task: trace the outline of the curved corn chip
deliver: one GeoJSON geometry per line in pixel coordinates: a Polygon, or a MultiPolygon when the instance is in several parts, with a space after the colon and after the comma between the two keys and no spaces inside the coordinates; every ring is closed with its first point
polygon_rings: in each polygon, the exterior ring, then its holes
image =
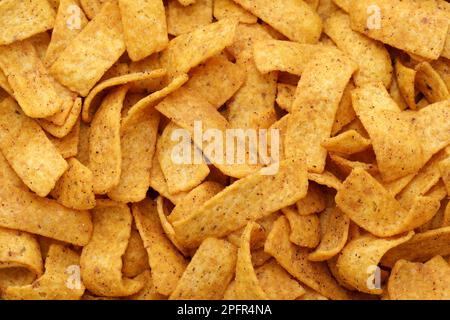
{"type": "Polygon", "coordinates": [[[437,211],[440,205],[440,202],[430,197],[420,197],[416,199],[409,210],[402,208],[399,202],[390,194],[369,174],[361,168],[355,168],[343,183],[343,187],[337,192],[336,199],[337,206],[357,224],[361,227],[380,237],[388,237],[412,230],[430,220],[437,211]]]}
{"type": "Polygon", "coordinates": [[[27,117],[21,112],[20,108],[12,98],[7,98],[0,103],[0,148],[4,156],[17,174],[28,187],[39,195],[43,197],[47,196],[57,181],[68,168],[68,164],[58,152],[55,147],[46,136],[44,132],[35,121],[27,117]]]}
{"type": "Polygon", "coordinates": [[[0,228],[0,269],[15,267],[16,268],[26,268],[38,277],[43,274],[43,266],[40,248],[35,236],[24,232],[8,229],[0,228]]]}
{"type": "Polygon", "coordinates": [[[107,71],[125,51],[125,47],[122,23],[116,23],[121,20],[119,7],[116,1],[108,1],[102,8],[97,16],[88,23],[82,31],[76,36],[59,56],[51,67],[50,72],[59,82],[73,91],[77,92],[82,96],[87,96],[89,92],[107,71]]]}
{"type": "Polygon", "coordinates": [[[208,200],[218,193],[223,190],[224,186],[216,182],[210,181],[206,181],[201,184],[192,190],[185,196],[181,202],[177,204],[168,217],[168,222],[173,223],[179,220],[183,220],[193,213],[192,209],[202,205],[208,200]]]}
{"type": "Polygon", "coordinates": [[[287,206],[291,205],[306,195],[307,189],[306,169],[303,160],[288,159],[280,163],[278,172],[272,176],[263,175],[260,171],[237,181],[210,199],[200,208],[186,218],[175,222],[174,229],[182,244],[188,247],[194,247],[209,236],[223,236],[244,226],[250,220],[256,220],[287,206]],[[273,189],[281,191],[273,193],[273,189]],[[238,196],[241,201],[235,201],[238,196]],[[239,215],[234,214],[239,211],[239,215]]]}
{"type": "Polygon", "coordinates": [[[245,228],[240,240],[240,244],[237,256],[236,266],[235,289],[235,299],[244,300],[267,300],[268,297],[260,285],[252,264],[250,241],[252,236],[253,230],[257,230],[261,227],[253,222],[249,222],[245,228]]]}
{"type": "Polygon", "coordinates": [[[394,300],[450,300],[450,265],[440,256],[436,256],[424,264],[420,263],[412,263],[405,260],[401,260],[397,262],[392,270],[388,283],[389,299],[394,300]]]}
{"type": "Polygon", "coordinates": [[[77,98],[74,103],[66,119],[65,123],[61,126],[56,125],[52,123],[47,120],[39,120],[39,123],[44,130],[49,133],[53,136],[58,138],[62,138],[68,135],[72,130],[77,123],[79,118],[82,106],[82,102],[81,98],[77,98]]]}
{"type": "Polygon", "coordinates": [[[55,20],[55,13],[53,9],[46,0],[32,0],[28,1],[4,0],[0,5],[0,12],[2,12],[2,16],[0,18],[0,45],[4,45],[31,37],[36,34],[43,32],[52,28],[55,20]],[[14,20],[10,18],[14,16],[14,20]]]}
{"type": "Polygon", "coordinates": [[[324,32],[336,43],[337,47],[346,53],[359,64],[359,70],[355,72],[354,79],[357,86],[369,82],[383,82],[384,86],[389,87],[391,82],[392,74],[392,69],[391,60],[388,52],[382,43],[373,40],[351,29],[349,16],[341,11],[336,11],[324,22],[324,32]]]}
{"type": "MultiPolygon", "coordinates": [[[[180,142],[179,140],[173,140],[177,137],[176,133],[183,130],[171,121],[165,128],[158,140],[157,147],[157,154],[161,168],[167,182],[168,189],[170,193],[176,193],[184,191],[189,191],[198,186],[208,175],[210,171],[201,153],[197,154],[201,157],[199,162],[191,161],[184,163],[183,160],[179,163],[175,162],[174,158],[178,157],[182,158],[184,155],[180,154],[185,151],[186,146],[183,145],[183,151],[179,150],[179,154],[175,154],[176,149],[180,142]]],[[[191,154],[195,157],[194,153],[199,152],[194,144],[190,140],[190,148],[191,154]]],[[[182,140],[185,144],[187,141],[182,140]]]]}
{"type": "Polygon", "coordinates": [[[156,201],[157,205],[158,218],[159,217],[161,225],[166,235],[175,247],[185,256],[189,256],[190,252],[184,248],[183,247],[179,242],[176,237],[175,231],[174,231],[173,227],[167,218],[167,209],[164,200],[164,198],[160,196],[159,195],[156,201]]]}
{"type": "Polygon", "coordinates": [[[392,46],[420,56],[429,59],[437,59],[440,55],[446,41],[448,26],[448,21],[444,12],[438,9],[438,5],[436,1],[393,0],[363,0],[359,1],[351,1],[348,6],[351,22],[351,26],[353,30],[364,33],[371,38],[381,41],[392,46]],[[380,13],[378,24],[372,22],[372,27],[368,27],[368,21],[371,21],[374,5],[380,13]]]}
{"type": "Polygon", "coordinates": [[[231,19],[223,19],[223,20],[200,27],[191,32],[179,36],[171,40],[168,46],[162,53],[161,59],[162,65],[168,72],[169,76],[172,77],[186,73],[192,68],[220,52],[226,47],[232,44],[233,38],[236,30],[237,20],[231,19]]]}
{"type": "Polygon", "coordinates": [[[55,244],[50,246],[49,252],[45,262],[45,273],[32,284],[24,286],[10,286],[5,289],[4,298],[11,300],[79,300],[83,295],[85,288],[79,277],[79,268],[80,258],[77,253],[61,245],[55,244]]]}
{"type": "Polygon", "coordinates": [[[385,266],[392,267],[398,260],[403,259],[413,261],[423,262],[431,258],[436,255],[440,255],[445,256],[450,254],[450,248],[448,244],[450,240],[450,226],[432,230],[416,234],[411,239],[411,240],[388,251],[383,257],[381,264],[385,266]]]}
{"type": "Polygon", "coordinates": [[[376,176],[379,172],[377,165],[363,162],[349,160],[336,154],[330,153],[329,157],[332,163],[338,172],[340,172],[347,177],[356,167],[362,169],[366,171],[372,175],[376,176]]]}
{"type": "Polygon", "coordinates": [[[316,54],[324,49],[322,46],[318,45],[305,44],[291,41],[273,40],[257,40],[253,46],[253,51],[254,61],[257,68],[263,74],[274,71],[282,71],[297,75],[301,75],[304,71],[306,66],[311,59],[316,54]]]}
{"type": "Polygon", "coordinates": [[[171,294],[170,299],[189,300],[187,299],[200,300],[214,300],[221,299],[224,295],[226,289],[234,274],[236,263],[236,248],[231,244],[226,241],[213,238],[206,238],[197,250],[182,276],[173,293],[171,294]]]}
{"type": "Polygon", "coordinates": [[[212,0],[195,0],[195,3],[188,6],[181,5],[178,0],[169,0],[167,7],[167,25],[168,33],[175,36],[191,32],[201,27],[209,24],[212,22],[213,6],[212,0]]]}
{"type": "Polygon", "coordinates": [[[286,157],[306,157],[308,171],[319,173],[323,172],[327,153],[325,148],[321,147],[321,142],[330,137],[337,109],[345,88],[357,66],[346,56],[340,51],[331,47],[315,56],[308,63],[298,85],[295,100],[292,106],[292,111],[289,120],[284,144],[286,157]]]}
{"type": "Polygon", "coordinates": [[[353,130],[348,130],[336,136],[326,139],[320,144],[329,151],[334,152],[349,154],[357,153],[365,150],[371,145],[371,141],[360,135],[357,131],[353,130]]]}
{"type": "Polygon", "coordinates": [[[213,14],[216,19],[219,20],[227,18],[233,18],[238,20],[239,22],[244,23],[252,24],[257,22],[257,17],[253,15],[231,0],[215,0],[214,3],[213,14]]]}
{"type": "Polygon", "coordinates": [[[314,214],[304,215],[300,215],[297,210],[296,210],[291,207],[287,207],[282,209],[282,211],[289,221],[291,233],[289,238],[292,243],[302,247],[313,248],[317,247],[320,241],[320,222],[318,216],[314,214]]]}
{"type": "Polygon", "coordinates": [[[389,182],[418,171],[423,164],[423,152],[419,134],[409,122],[407,117],[398,108],[395,103],[390,97],[383,84],[368,84],[352,91],[352,96],[353,106],[357,114],[370,136],[375,154],[377,159],[377,164],[384,182],[389,182]]]}
{"type": "Polygon", "coordinates": [[[414,231],[394,238],[387,238],[383,239],[377,238],[371,235],[364,235],[356,239],[350,241],[344,248],[338,256],[336,266],[341,278],[346,284],[351,286],[362,292],[373,294],[381,294],[383,289],[374,287],[376,286],[371,282],[371,266],[377,266],[381,258],[388,250],[409,240],[414,235],[414,231]]]}
{"type": "Polygon", "coordinates": [[[94,117],[89,132],[89,168],[92,172],[94,176],[94,190],[95,194],[105,194],[119,184],[121,175],[122,155],[120,139],[120,132],[121,110],[123,106],[123,101],[128,90],[128,86],[120,86],[106,96],[94,117]]]}
{"type": "Polygon", "coordinates": [[[228,46],[226,49],[232,56],[237,57],[242,52],[246,50],[252,50],[254,45],[256,41],[261,40],[266,40],[273,39],[269,31],[259,24],[249,24],[239,23],[236,30],[232,45],[228,46]]]}
{"type": "Polygon", "coordinates": [[[136,204],[133,204],[132,209],[136,225],[148,254],[149,262],[152,272],[152,276],[157,292],[166,295],[170,295],[175,289],[182,275],[186,268],[187,263],[183,256],[181,255],[166,236],[160,222],[157,211],[157,206],[154,200],[146,199],[136,204]]]}
{"type": "Polygon", "coordinates": [[[123,278],[122,271],[122,257],[126,251],[130,236],[132,219],[131,213],[127,205],[123,204],[118,204],[111,201],[102,201],[98,200],[96,208],[92,210],[94,229],[91,240],[82,250],[80,261],[83,282],[89,291],[100,296],[113,297],[128,296],[136,293],[142,289],[144,282],[139,279],[135,279],[123,278]]]}
{"type": "Polygon", "coordinates": [[[78,210],[87,210],[95,207],[95,195],[93,189],[93,176],[91,171],[77,160],[73,158],[68,159],[69,168],[60,179],[57,183],[51,194],[58,202],[67,207],[78,210]]]}
{"type": "Polygon", "coordinates": [[[104,81],[100,83],[91,90],[89,94],[84,101],[82,113],[82,118],[84,122],[90,123],[93,117],[93,113],[91,109],[94,98],[101,92],[109,88],[116,86],[123,85],[139,81],[160,78],[165,75],[165,69],[157,69],[149,72],[140,72],[123,75],[111,78],[104,81]]]}
{"type": "Polygon", "coordinates": [[[331,299],[341,300],[349,298],[348,293],[336,283],[334,279],[330,274],[326,265],[321,262],[312,262],[307,259],[308,253],[307,249],[298,247],[289,241],[289,223],[285,217],[280,217],[275,223],[265,243],[265,251],[274,257],[281,266],[293,276],[301,282],[317,291],[321,294],[331,299]]]}
{"type": "Polygon", "coordinates": [[[148,258],[143,242],[138,232],[134,226],[132,226],[131,232],[127,248],[122,258],[123,263],[122,270],[124,276],[130,278],[136,277],[145,271],[149,269],[148,258]]]}
{"type": "Polygon", "coordinates": [[[319,246],[312,252],[308,255],[308,259],[312,261],[325,261],[337,255],[344,247],[348,238],[350,220],[341,210],[336,207],[330,207],[320,214],[320,219],[321,237],[319,246]]]}
{"type": "Polygon", "coordinates": [[[439,102],[440,101],[450,99],[450,94],[448,89],[444,81],[428,62],[423,62],[418,64],[415,68],[417,72],[416,77],[416,85],[419,91],[421,91],[425,96],[427,100],[431,103],[439,102]]]}
{"type": "MultiPolygon", "coordinates": [[[[320,185],[323,185],[333,189],[338,190],[342,187],[342,182],[335,176],[330,172],[326,171],[325,171],[321,173],[314,173],[308,172],[308,180],[314,181],[316,183],[320,185]]],[[[299,209],[300,213],[301,209],[299,209]]]]}
{"type": "Polygon", "coordinates": [[[280,32],[291,40],[302,43],[316,43],[319,39],[322,28],[322,24],[319,16],[305,1],[285,0],[282,4],[268,0],[233,0],[247,10],[267,23],[275,29],[280,32]]]}
{"type": "Polygon", "coordinates": [[[120,131],[121,155],[122,157],[119,183],[108,191],[108,195],[112,200],[124,202],[138,202],[144,199],[150,184],[150,177],[152,162],[154,155],[156,143],[158,128],[160,121],[160,115],[154,108],[147,110],[143,109],[128,116],[125,121],[122,121],[122,125],[120,131]]]}
{"type": "Polygon", "coordinates": [[[326,207],[324,194],[319,186],[315,183],[309,183],[307,192],[306,196],[301,199],[296,203],[298,214],[302,216],[309,215],[323,211],[326,207]]]}
{"type": "Polygon", "coordinates": [[[411,68],[406,67],[401,61],[398,57],[395,62],[395,72],[399,89],[404,99],[404,100],[411,109],[416,109],[415,95],[415,82],[417,71],[411,68]]]}
{"type": "Polygon", "coordinates": [[[165,48],[169,41],[167,33],[166,19],[163,1],[159,0],[148,1],[146,0],[118,0],[119,4],[122,22],[124,30],[124,37],[127,50],[129,56],[132,61],[136,61],[141,60],[155,52],[159,52],[165,48]],[[138,21],[135,17],[139,17],[138,21]]]}
{"type": "Polygon", "coordinates": [[[75,0],[58,0],[59,4],[58,3],[56,18],[53,27],[51,40],[45,55],[44,61],[47,66],[51,66],[63,51],[80,32],[87,25],[88,21],[83,11],[79,6],[79,1],[75,0]],[[72,18],[75,13],[77,17],[76,23],[72,18]]]}
{"type": "Polygon", "coordinates": [[[26,115],[33,118],[42,118],[54,115],[62,109],[63,101],[59,95],[52,79],[39,57],[37,52],[33,45],[30,41],[23,41],[4,46],[0,46],[0,67],[3,71],[14,93],[14,97],[17,101],[26,115]]]}
{"type": "Polygon", "coordinates": [[[28,189],[27,187],[13,169],[9,164],[6,159],[0,151],[0,179],[4,184],[11,185],[20,189],[27,191],[28,189]]]}
{"type": "Polygon", "coordinates": [[[167,298],[166,297],[158,293],[154,284],[153,281],[150,270],[146,270],[140,276],[145,282],[143,289],[136,294],[128,297],[128,299],[133,300],[164,300],[167,298]]]}
{"type": "Polygon", "coordinates": [[[168,190],[167,183],[165,179],[158,160],[156,154],[153,158],[150,175],[150,186],[155,190],[161,195],[168,199],[176,205],[183,200],[187,193],[183,192],[176,194],[170,194],[168,190]]]}
{"type": "Polygon", "coordinates": [[[36,276],[34,273],[24,268],[8,268],[4,269],[0,269],[0,298],[4,299],[4,291],[7,287],[24,286],[31,284],[35,280],[36,276]]]}
{"type": "Polygon", "coordinates": [[[288,112],[292,111],[291,110],[292,102],[293,104],[296,88],[297,87],[289,84],[279,83],[277,85],[277,89],[276,102],[279,107],[288,112]]]}

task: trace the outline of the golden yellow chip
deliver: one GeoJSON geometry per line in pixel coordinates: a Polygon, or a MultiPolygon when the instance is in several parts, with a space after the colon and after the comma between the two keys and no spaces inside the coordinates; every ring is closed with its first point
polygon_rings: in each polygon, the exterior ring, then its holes
{"type": "Polygon", "coordinates": [[[175,36],[191,32],[198,28],[209,24],[212,22],[213,8],[213,0],[196,0],[193,4],[186,6],[180,4],[178,0],[169,0],[167,8],[167,25],[168,33],[175,36]]]}
{"type": "Polygon", "coordinates": [[[330,207],[320,214],[320,225],[321,237],[319,246],[314,251],[309,254],[308,259],[312,261],[325,261],[337,255],[343,248],[347,242],[350,222],[349,218],[337,207],[330,207]]]}
{"type": "Polygon", "coordinates": [[[63,138],[69,134],[73,129],[78,122],[81,111],[82,106],[82,102],[81,98],[77,98],[73,104],[72,108],[71,108],[66,120],[62,126],[59,126],[52,123],[45,119],[39,120],[39,123],[44,130],[49,133],[53,136],[59,138],[63,138]]]}
{"type": "Polygon", "coordinates": [[[58,202],[67,207],[78,210],[87,210],[95,207],[95,197],[93,189],[93,175],[91,171],[77,160],[73,158],[68,159],[69,168],[59,180],[56,185],[51,194],[58,202]]]}
{"type": "Polygon", "coordinates": [[[247,224],[241,237],[239,247],[236,264],[236,274],[234,286],[234,299],[245,300],[267,300],[268,297],[260,285],[252,263],[250,243],[251,244],[252,233],[256,231],[257,233],[260,226],[253,222],[247,224]]]}
{"type": "Polygon", "coordinates": [[[187,266],[187,262],[178,250],[177,250],[166,236],[160,223],[155,202],[146,198],[145,200],[132,206],[132,210],[136,225],[148,254],[149,262],[152,272],[152,276],[157,292],[166,295],[170,295],[176,288],[187,266]]]}
{"type": "Polygon", "coordinates": [[[125,42],[128,54],[131,60],[136,61],[141,60],[155,52],[159,52],[167,46],[169,41],[167,33],[166,18],[164,10],[164,5],[162,0],[118,0],[119,4],[124,34],[125,42]]]}
{"type": "Polygon", "coordinates": [[[134,226],[132,226],[131,232],[127,248],[122,258],[123,262],[122,271],[125,276],[129,278],[132,278],[137,276],[149,269],[148,257],[142,240],[138,232],[134,226]]]}
{"type": "Polygon", "coordinates": [[[450,300],[450,265],[440,256],[436,256],[425,263],[413,263],[405,260],[401,260],[397,262],[391,272],[388,284],[389,298],[392,300],[450,300]]]}
{"type": "Polygon", "coordinates": [[[348,6],[351,22],[351,26],[353,30],[363,33],[372,38],[378,40],[395,47],[428,59],[438,59],[444,47],[448,29],[448,21],[444,12],[438,9],[438,5],[436,1],[393,0],[362,0],[360,1],[354,1],[348,6]]]}
{"type": "Polygon", "coordinates": [[[229,282],[231,281],[235,271],[236,259],[236,248],[231,244],[226,241],[213,238],[206,238],[197,250],[191,261],[184,272],[170,298],[171,299],[187,300],[191,299],[200,300],[206,299],[213,300],[222,299],[229,282]]]}
{"type": "Polygon", "coordinates": [[[450,144],[450,121],[448,121],[450,114],[450,100],[447,100],[431,104],[415,113],[410,113],[409,118],[420,138],[424,155],[423,159],[423,163],[429,160],[436,153],[450,144]]]}
{"type": "Polygon", "coordinates": [[[47,0],[31,0],[27,1],[5,0],[0,3],[0,11],[2,14],[0,18],[0,45],[10,44],[11,43],[28,38],[36,34],[43,32],[52,28],[55,21],[55,12],[47,0]]]}
{"type": "Polygon", "coordinates": [[[330,153],[329,156],[330,159],[334,169],[345,176],[347,176],[351,173],[354,168],[360,168],[366,171],[371,175],[376,176],[379,172],[377,165],[375,164],[349,160],[336,154],[330,153]]]}
{"type": "Polygon", "coordinates": [[[128,89],[128,86],[121,86],[112,91],[103,101],[92,122],[89,132],[89,168],[92,172],[94,177],[94,190],[95,194],[105,194],[120,183],[122,158],[120,134],[121,110],[123,106],[123,102],[128,89]]]}
{"type": "Polygon", "coordinates": [[[441,172],[439,166],[441,161],[446,159],[450,159],[450,151],[443,150],[431,158],[432,159],[423,167],[421,169],[418,173],[405,187],[398,195],[397,198],[398,200],[404,208],[410,208],[416,199],[421,196],[426,194],[434,185],[436,185],[441,177],[441,172]]]}
{"type": "Polygon", "coordinates": [[[9,185],[19,188],[23,190],[28,190],[28,188],[13,169],[8,162],[1,152],[0,153],[0,178],[3,183],[9,185]]]}
{"type": "Polygon", "coordinates": [[[151,167],[150,176],[150,187],[152,188],[176,205],[181,202],[186,195],[186,192],[182,192],[175,194],[170,194],[168,190],[168,186],[163,173],[160,166],[157,156],[155,155],[153,158],[151,167]]]}
{"type": "Polygon", "coordinates": [[[122,24],[117,22],[121,20],[119,7],[116,1],[106,2],[97,16],[88,23],[84,29],[69,43],[50,68],[50,72],[59,82],[82,96],[86,96],[104,74],[117,60],[125,51],[124,37],[122,24]]]}
{"type": "Polygon", "coordinates": [[[104,3],[111,1],[112,0],[80,0],[80,2],[81,6],[89,19],[93,19],[100,11],[104,3]]]}
{"type": "Polygon", "coordinates": [[[272,259],[255,270],[260,285],[270,300],[293,300],[297,299],[305,294],[305,289],[284,270],[277,262],[272,259]]]}
{"type": "Polygon", "coordinates": [[[197,246],[201,241],[210,236],[223,236],[244,226],[248,220],[256,220],[287,206],[291,205],[306,195],[307,187],[306,168],[302,160],[289,159],[280,163],[278,171],[274,176],[265,175],[260,171],[237,181],[213,197],[185,219],[174,222],[174,229],[181,242],[188,247],[197,246]],[[274,193],[273,190],[280,190],[274,193]],[[239,211],[239,215],[234,214],[239,211]]]}
{"type": "Polygon", "coordinates": [[[413,236],[414,232],[394,238],[387,238],[383,239],[377,238],[371,235],[364,235],[349,242],[344,248],[338,257],[336,266],[342,280],[348,285],[353,287],[362,292],[373,294],[382,294],[382,289],[377,287],[377,283],[373,283],[373,273],[375,268],[384,254],[390,249],[408,241],[413,236]]]}
{"type": "Polygon", "coordinates": [[[277,89],[276,102],[279,107],[289,112],[291,111],[291,107],[294,100],[296,88],[296,86],[291,85],[282,83],[278,83],[277,85],[277,89]]]}
{"type": "Polygon", "coordinates": [[[122,257],[126,250],[130,236],[131,230],[132,216],[130,210],[126,204],[118,204],[107,200],[97,201],[97,207],[91,211],[93,218],[94,229],[92,237],[87,245],[83,248],[80,260],[81,270],[81,274],[84,284],[89,291],[100,296],[117,297],[131,295],[136,293],[143,288],[144,282],[140,279],[135,279],[123,278],[122,271],[122,257]]]}
{"type": "Polygon", "coordinates": [[[448,89],[444,81],[428,62],[423,62],[418,64],[415,68],[417,70],[416,79],[415,79],[418,90],[424,94],[428,102],[433,103],[441,101],[450,99],[450,94],[448,89]]]}
{"type": "Polygon", "coordinates": [[[210,181],[206,181],[198,186],[192,190],[185,196],[181,202],[177,204],[168,217],[168,220],[172,223],[179,220],[183,220],[193,213],[192,209],[202,205],[208,200],[218,193],[223,190],[224,187],[220,184],[216,182],[210,181]]]}
{"type": "Polygon", "coordinates": [[[275,29],[280,32],[291,40],[302,43],[314,43],[318,42],[322,28],[322,24],[319,16],[306,2],[293,0],[285,0],[282,4],[268,0],[233,0],[244,8],[270,25],[275,29]]]}
{"type": "Polygon", "coordinates": [[[51,66],[63,51],[80,32],[87,25],[88,21],[82,10],[79,6],[79,2],[76,0],[60,0],[55,22],[53,27],[51,40],[45,55],[44,61],[47,66],[51,66]]]}
{"type": "Polygon", "coordinates": [[[79,264],[80,258],[78,254],[70,249],[61,245],[55,244],[50,246],[49,252],[45,262],[45,273],[30,285],[22,286],[11,286],[6,288],[4,295],[5,299],[14,300],[79,300],[85,291],[85,288],[80,278],[80,268],[79,264]]]}
{"type": "Polygon", "coordinates": [[[398,57],[395,62],[395,71],[396,79],[398,84],[399,90],[404,100],[408,106],[412,109],[416,109],[417,108],[415,100],[416,95],[415,90],[415,82],[417,71],[404,65],[398,57]]]}
{"type": "Polygon", "coordinates": [[[377,160],[377,164],[384,181],[389,182],[405,176],[411,173],[415,173],[423,164],[423,152],[419,134],[412,124],[409,122],[407,117],[403,115],[380,82],[379,84],[369,84],[354,90],[352,93],[353,106],[359,118],[370,136],[377,160]]]}
{"type": "Polygon", "coordinates": [[[450,254],[450,250],[448,243],[450,240],[450,226],[432,230],[416,234],[411,240],[388,251],[383,257],[381,264],[392,268],[398,260],[403,259],[410,261],[414,261],[423,262],[437,255],[445,256],[450,254]]]}
{"type": "Polygon", "coordinates": [[[154,109],[146,110],[141,108],[140,112],[135,112],[122,121],[120,132],[121,156],[121,163],[120,178],[118,184],[111,188],[108,192],[108,196],[114,200],[124,202],[138,202],[144,199],[147,191],[150,185],[150,177],[152,162],[155,150],[158,127],[160,120],[160,114],[154,109]]]}
{"type": "Polygon", "coordinates": [[[336,198],[336,202],[339,208],[361,227],[380,237],[388,237],[412,230],[430,220],[437,211],[440,205],[439,201],[430,197],[420,196],[413,200],[409,209],[403,208],[397,200],[373,177],[361,168],[355,168],[343,183],[343,187],[337,192],[336,198]]]}
{"type": "Polygon", "coordinates": [[[35,47],[28,41],[23,41],[4,46],[0,46],[0,66],[8,80],[8,82],[12,89],[15,97],[26,115],[35,118],[42,118],[54,115],[62,109],[63,100],[59,96],[53,82],[54,81],[48,73],[38,56],[35,47]]]}
{"type": "Polygon", "coordinates": [[[446,186],[447,194],[450,195],[450,157],[448,157],[444,160],[443,160],[439,163],[439,167],[441,175],[442,180],[446,186]]]}
{"type": "Polygon", "coordinates": [[[314,173],[308,173],[308,180],[310,180],[316,182],[317,184],[326,186],[333,189],[338,190],[342,187],[342,182],[334,175],[330,172],[328,171],[324,171],[324,172],[320,174],[314,173]]]}
{"type": "Polygon", "coordinates": [[[1,204],[0,215],[0,226],[7,228],[20,230],[49,237],[55,239],[81,246],[86,245],[90,238],[92,230],[92,225],[88,211],[78,211],[64,207],[55,201],[39,197],[32,193],[22,189],[12,186],[4,185],[0,190],[0,200],[1,204]],[[42,221],[46,221],[45,225],[42,221]]]}
{"type": "Polygon", "coordinates": [[[320,222],[318,216],[314,214],[304,215],[300,215],[296,209],[292,207],[288,207],[282,209],[283,214],[285,215],[289,222],[291,232],[289,238],[291,242],[297,245],[302,247],[313,248],[317,247],[320,241],[320,222]]]}
{"type": "Polygon", "coordinates": [[[290,74],[301,75],[304,71],[307,64],[316,53],[324,49],[323,47],[318,45],[304,44],[289,41],[273,40],[260,40],[255,42],[253,48],[253,52],[256,66],[261,73],[267,73],[273,71],[280,71],[289,72],[290,74]]]}
{"type": "Polygon", "coordinates": [[[265,244],[265,251],[273,256],[282,267],[298,280],[327,297],[334,300],[341,300],[350,299],[345,289],[341,288],[331,275],[328,270],[327,266],[321,262],[312,262],[308,260],[308,249],[299,247],[290,242],[289,237],[289,223],[285,217],[280,217],[275,223],[273,228],[270,233],[265,244]]]}
{"type": "Polygon", "coordinates": [[[269,31],[259,24],[249,24],[239,23],[236,30],[232,44],[225,49],[233,56],[236,57],[243,51],[248,50],[252,50],[255,43],[259,40],[269,40],[273,39],[269,31]]]}
{"type": "Polygon", "coordinates": [[[171,40],[167,48],[163,51],[161,59],[162,65],[168,72],[170,76],[180,75],[186,73],[192,68],[220,52],[232,43],[236,29],[237,20],[231,19],[223,19],[223,20],[200,27],[189,33],[181,35],[171,40]]]}
{"type": "Polygon", "coordinates": [[[247,163],[240,163],[236,160],[233,164],[229,164],[225,161],[227,146],[216,152],[214,145],[211,147],[213,141],[203,141],[202,137],[195,136],[195,131],[196,123],[200,123],[202,130],[218,130],[222,137],[226,136],[226,130],[229,125],[227,121],[217,109],[200,95],[185,88],[182,88],[169,95],[155,107],[160,112],[179,126],[188,132],[196,145],[202,150],[207,158],[220,170],[227,175],[240,178],[245,176],[255,171],[259,167],[256,165],[250,165],[247,163]]]}
{"type": "Polygon", "coordinates": [[[193,69],[190,73],[190,78],[184,87],[190,90],[198,93],[217,109],[221,107],[226,101],[230,99],[243,84],[246,78],[246,74],[245,70],[241,65],[235,64],[229,61],[222,55],[218,55],[209,59],[204,63],[193,69]]]}
{"type": "Polygon", "coordinates": [[[371,144],[371,140],[367,139],[360,135],[357,131],[353,130],[348,130],[334,137],[329,138],[322,142],[322,146],[328,150],[328,151],[341,153],[346,154],[351,154],[360,152],[366,150],[371,144]]]}
{"type": "Polygon", "coordinates": [[[253,58],[252,52],[248,50],[240,53],[237,59],[237,66],[246,71],[246,80],[242,86],[228,102],[225,112],[226,117],[229,123],[230,128],[237,128],[241,129],[254,128],[252,129],[269,128],[277,119],[274,107],[276,92],[276,87],[277,73],[273,72],[265,74],[261,74],[256,67],[253,58]]]}
{"type": "Polygon", "coordinates": [[[215,0],[214,3],[213,14],[216,19],[219,20],[227,18],[231,18],[238,19],[239,22],[244,23],[252,24],[257,22],[257,18],[252,14],[231,0],[215,0]]]}
{"type": "Polygon", "coordinates": [[[142,273],[141,272],[140,278],[142,278],[145,283],[143,289],[137,293],[128,297],[127,298],[131,300],[164,300],[167,298],[163,295],[159,294],[156,290],[156,288],[153,281],[150,270],[147,270],[142,273]]]}
{"type": "Polygon", "coordinates": [[[326,20],[324,24],[324,32],[336,43],[337,47],[347,54],[358,63],[359,69],[354,76],[354,80],[357,86],[369,82],[382,82],[386,88],[390,86],[392,74],[392,70],[391,59],[388,52],[382,43],[371,39],[351,29],[350,24],[350,20],[348,15],[337,10],[333,15],[326,20]]]}
{"type": "Polygon", "coordinates": [[[157,154],[161,168],[167,181],[168,191],[171,193],[177,193],[183,191],[190,191],[201,183],[208,175],[210,171],[201,153],[188,137],[179,136],[182,129],[171,121],[165,128],[158,140],[157,149],[157,154]],[[188,149],[192,157],[189,157],[188,161],[184,162],[184,152],[188,149]],[[179,151],[180,138],[186,145],[179,151]],[[196,151],[199,158],[197,162],[191,160],[195,155],[196,151]]]}
{"type": "Polygon", "coordinates": [[[56,182],[62,175],[68,167],[67,163],[59,153],[55,147],[46,136],[44,132],[35,121],[25,116],[21,111],[19,106],[11,98],[7,98],[0,103],[0,147],[3,154],[15,171],[27,186],[39,195],[45,197],[53,188],[56,182]]]}
{"type": "Polygon", "coordinates": [[[295,100],[292,106],[291,116],[288,121],[288,126],[285,141],[285,155],[288,157],[306,157],[307,165],[309,171],[317,173],[323,172],[325,165],[327,150],[321,146],[322,141],[330,137],[331,132],[337,109],[345,88],[352,74],[356,69],[356,65],[340,51],[330,47],[326,50],[318,54],[308,62],[297,88],[295,100]]]}
{"type": "MultiPolygon", "coordinates": [[[[400,110],[404,110],[409,107],[408,106],[400,90],[397,78],[396,77],[396,76],[392,78],[391,85],[389,89],[389,94],[390,94],[392,98],[400,109],[400,110]]],[[[419,104],[418,102],[415,106],[419,109],[420,109],[419,104]]]]}
{"type": "Polygon", "coordinates": [[[95,99],[102,91],[115,86],[124,85],[136,82],[142,81],[146,81],[151,79],[162,78],[165,74],[165,70],[161,69],[157,69],[147,72],[140,72],[128,74],[110,78],[100,83],[91,90],[88,96],[84,99],[83,109],[82,113],[83,121],[87,122],[91,122],[94,113],[91,109],[95,99]]]}
{"type": "Polygon", "coordinates": [[[0,228],[0,269],[19,267],[26,268],[38,277],[43,274],[43,267],[41,253],[38,242],[35,236],[27,233],[8,229],[0,228]]]}

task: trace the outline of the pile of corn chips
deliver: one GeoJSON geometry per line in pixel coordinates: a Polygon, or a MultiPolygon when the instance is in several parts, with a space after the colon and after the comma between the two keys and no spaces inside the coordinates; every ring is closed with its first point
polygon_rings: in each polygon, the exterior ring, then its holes
{"type": "Polygon", "coordinates": [[[132,299],[136,300],[185,299],[277,300],[450,299],[450,2],[441,0],[1,0],[0,9],[0,299],[132,299]],[[256,158],[269,161],[251,161],[255,151],[243,150],[243,161],[229,161],[229,139],[221,150],[212,140],[233,130],[257,135],[256,158]],[[187,149],[198,161],[177,162],[173,151],[180,147],[180,138],[187,140],[187,149]]]}

